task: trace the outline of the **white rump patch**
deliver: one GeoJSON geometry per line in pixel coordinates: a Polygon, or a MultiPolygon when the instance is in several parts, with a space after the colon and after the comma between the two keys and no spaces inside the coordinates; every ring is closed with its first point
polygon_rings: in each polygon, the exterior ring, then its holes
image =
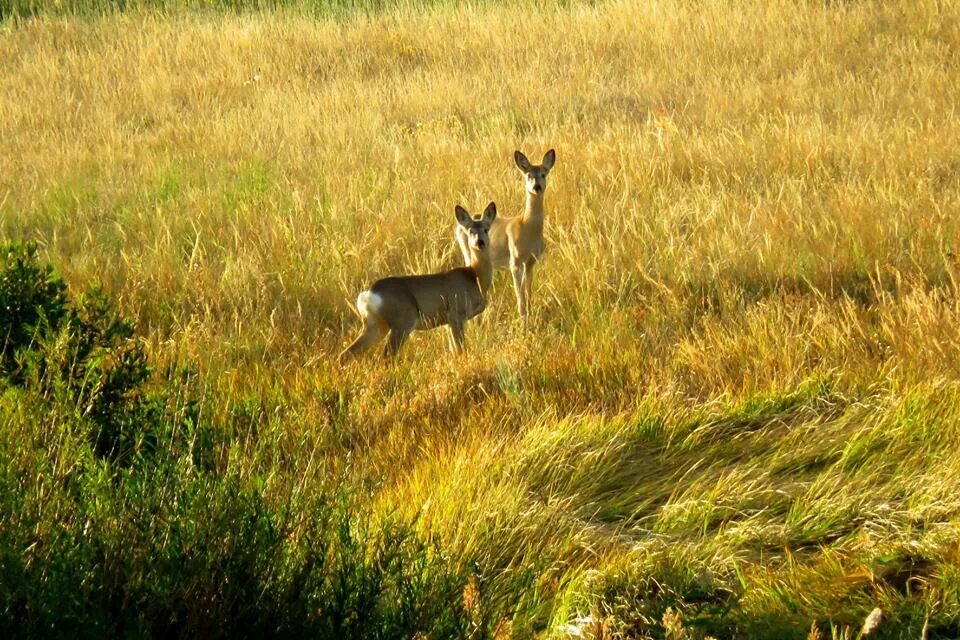
{"type": "Polygon", "coordinates": [[[382,297],[377,294],[370,291],[362,291],[358,296],[356,303],[357,310],[362,316],[366,317],[371,311],[375,313],[380,311],[383,303],[382,297]]]}

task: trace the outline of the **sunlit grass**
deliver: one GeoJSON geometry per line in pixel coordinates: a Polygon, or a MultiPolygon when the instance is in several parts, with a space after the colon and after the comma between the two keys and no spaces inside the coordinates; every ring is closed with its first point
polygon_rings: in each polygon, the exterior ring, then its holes
{"type": "MultiPolygon", "coordinates": [[[[814,621],[825,634],[857,628],[876,605],[884,609],[887,637],[959,634],[957,431],[960,389],[960,323],[955,262],[960,204],[960,122],[956,117],[960,10],[944,2],[649,2],[394,5],[383,11],[304,11],[305,4],[263,11],[131,11],[67,10],[0,24],[0,237],[32,239],[75,289],[97,281],[134,319],[154,363],[192,366],[207,420],[221,431],[218,472],[262,488],[270,500],[328,490],[317,469],[340,473],[363,495],[372,518],[398,518],[438,545],[450,565],[470,578],[467,602],[475,635],[562,637],[573,633],[660,637],[674,611],[687,631],[721,637],[805,637],[814,621]],[[498,274],[490,308],[468,328],[466,356],[453,359],[440,332],[415,334],[394,364],[371,358],[341,369],[332,360],[357,328],[349,304],[364,285],[385,274],[429,271],[454,264],[453,205],[475,209],[493,198],[503,213],[519,212],[524,198],[513,149],[537,156],[553,146],[558,154],[546,196],[547,254],[535,277],[533,332],[520,331],[509,276],[498,274]]],[[[29,429],[26,409],[0,422],[2,429],[29,429]]]]}

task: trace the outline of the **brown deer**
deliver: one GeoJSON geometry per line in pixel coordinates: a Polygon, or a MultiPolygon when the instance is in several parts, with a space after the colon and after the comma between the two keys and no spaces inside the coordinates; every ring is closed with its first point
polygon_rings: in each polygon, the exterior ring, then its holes
{"type": "Polygon", "coordinates": [[[378,280],[367,290],[360,293],[355,307],[363,323],[362,331],[355,341],[340,354],[339,360],[368,351],[389,332],[389,340],[385,348],[385,355],[392,356],[396,354],[412,331],[433,329],[445,325],[450,327],[451,347],[458,352],[464,351],[465,323],[485,309],[492,280],[493,270],[490,259],[489,231],[496,217],[496,205],[491,201],[480,217],[475,219],[459,204],[455,209],[458,225],[464,236],[469,256],[467,266],[427,275],[392,276],[378,280]]]}
{"type": "MultiPolygon", "coordinates": [[[[526,330],[528,311],[532,297],[533,267],[544,251],[544,196],[547,184],[547,177],[554,165],[556,157],[555,149],[551,149],[544,156],[541,165],[532,165],[524,154],[518,150],[513,153],[516,164],[524,175],[526,198],[526,205],[522,214],[514,217],[497,219],[490,229],[490,257],[494,269],[510,269],[512,273],[519,314],[526,330]]],[[[469,238],[462,226],[457,226],[455,234],[466,264],[470,264],[469,238]]]]}

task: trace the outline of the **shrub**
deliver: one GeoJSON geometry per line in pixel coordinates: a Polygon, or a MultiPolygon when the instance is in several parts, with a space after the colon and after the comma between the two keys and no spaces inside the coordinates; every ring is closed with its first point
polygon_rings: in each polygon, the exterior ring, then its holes
{"type": "Polygon", "coordinates": [[[69,310],[66,286],[54,273],[51,266],[38,264],[36,257],[36,246],[32,244],[13,243],[0,245],[0,374],[14,382],[22,383],[24,376],[23,365],[18,356],[36,346],[37,338],[47,334],[61,325],[69,310]]]}
{"type": "Polygon", "coordinates": [[[412,523],[377,513],[362,505],[376,503],[368,493],[360,500],[346,473],[305,483],[305,470],[280,463],[282,443],[256,442],[264,467],[250,460],[217,469],[208,463],[217,449],[229,450],[229,438],[213,439],[218,427],[201,420],[187,384],[180,376],[153,373],[130,320],[121,316],[103,293],[95,289],[73,298],[49,267],[38,264],[34,246],[15,244],[0,248],[3,307],[0,324],[5,330],[3,376],[0,380],[0,635],[7,637],[198,637],[287,635],[333,638],[465,637],[472,622],[462,602],[466,579],[434,542],[419,535],[412,523]]]}
{"type": "Polygon", "coordinates": [[[26,388],[64,407],[70,407],[89,421],[91,439],[99,456],[129,460],[136,454],[154,450],[162,403],[144,389],[151,373],[142,344],[135,339],[133,321],[121,315],[102,291],[92,288],[74,300],[50,266],[38,264],[35,244],[12,243],[0,246],[0,330],[4,337],[0,360],[0,370],[8,384],[26,388]]]}

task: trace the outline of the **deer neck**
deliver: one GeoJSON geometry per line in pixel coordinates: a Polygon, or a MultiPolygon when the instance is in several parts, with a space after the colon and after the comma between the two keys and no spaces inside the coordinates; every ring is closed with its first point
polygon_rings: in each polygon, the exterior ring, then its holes
{"type": "Polygon", "coordinates": [[[478,285],[482,295],[486,296],[492,284],[493,276],[493,268],[489,246],[482,251],[472,249],[472,260],[470,266],[476,276],[478,285]]]}
{"type": "Polygon", "coordinates": [[[525,222],[533,222],[542,224],[544,217],[544,192],[534,193],[527,191],[526,196],[526,203],[524,212],[522,217],[525,222]]]}

